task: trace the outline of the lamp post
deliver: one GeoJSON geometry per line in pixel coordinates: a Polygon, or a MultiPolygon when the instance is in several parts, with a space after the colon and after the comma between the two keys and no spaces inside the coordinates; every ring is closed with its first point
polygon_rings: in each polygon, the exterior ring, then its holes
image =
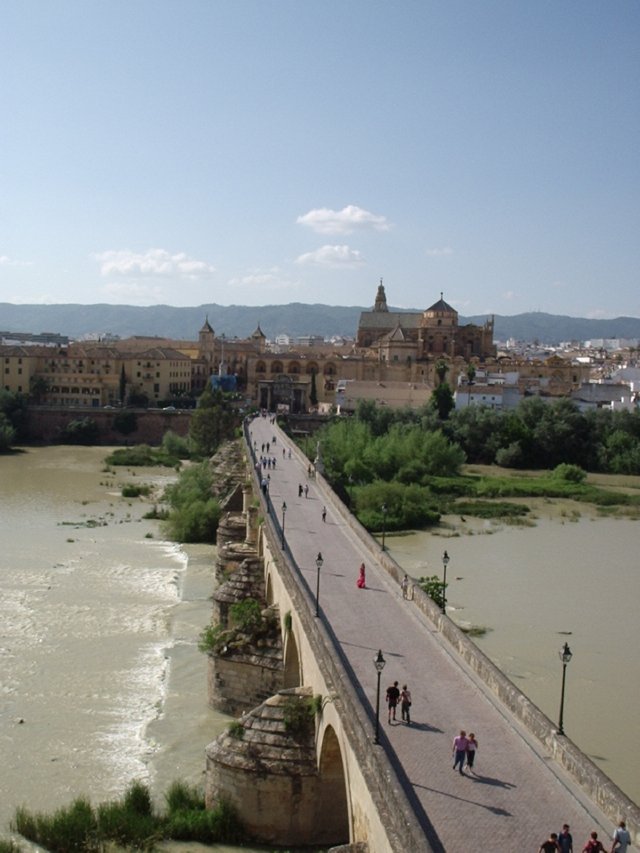
{"type": "Polygon", "coordinates": [[[375,727],[374,744],[379,744],[379,716],[380,694],[380,684],[381,674],[386,662],[382,654],[380,649],[374,659],[374,665],[377,675],[376,709],[375,718],[375,727]]]}
{"type": "Polygon", "coordinates": [[[287,508],[286,502],[283,501],[282,506],[282,519],[281,534],[282,532],[281,544],[282,550],[285,550],[285,520],[287,508]]]}
{"type": "Polygon", "coordinates": [[[319,551],[316,560],[317,574],[316,599],[315,616],[318,617],[319,615],[319,595],[320,573],[323,563],[322,555],[319,551]]]}
{"type": "Polygon", "coordinates": [[[386,524],[386,520],[388,509],[386,503],[383,503],[381,508],[383,519],[382,542],[381,550],[384,551],[385,549],[386,524]]]}
{"type": "Polygon", "coordinates": [[[563,726],[564,702],[565,692],[566,668],[572,657],[572,653],[566,641],[563,648],[559,653],[563,668],[562,673],[562,679],[561,696],[559,718],[559,724],[557,732],[558,735],[563,735],[565,734],[563,726]]]}
{"type": "Polygon", "coordinates": [[[450,559],[448,554],[446,550],[445,550],[442,557],[443,571],[443,578],[442,601],[442,614],[446,613],[446,589],[447,583],[446,579],[447,573],[447,567],[450,559]]]}

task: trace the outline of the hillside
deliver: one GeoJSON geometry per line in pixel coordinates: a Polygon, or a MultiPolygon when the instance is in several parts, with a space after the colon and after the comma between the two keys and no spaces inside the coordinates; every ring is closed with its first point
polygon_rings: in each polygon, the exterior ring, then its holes
{"type": "MultiPolygon", "coordinates": [[[[93,333],[111,333],[126,337],[137,335],[159,336],[194,340],[207,317],[217,335],[243,338],[249,336],[259,325],[267,337],[272,338],[281,333],[293,336],[309,334],[355,336],[360,313],[371,307],[351,307],[295,303],[257,307],[208,305],[193,307],[176,307],[161,305],[144,307],[103,304],[83,305],[75,304],[35,305],[0,303],[0,331],[25,332],[54,332],[76,338],[93,333]]],[[[549,344],[570,340],[583,340],[595,338],[640,338],[640,319],[627,317],[603,320],[595,320],[536,312],[510,316],[495,315],[495,339],[502,340],[512,338],[549,344]]],[[[487,315],[460,318],[460,323],[483,323],[487,315]]]]}

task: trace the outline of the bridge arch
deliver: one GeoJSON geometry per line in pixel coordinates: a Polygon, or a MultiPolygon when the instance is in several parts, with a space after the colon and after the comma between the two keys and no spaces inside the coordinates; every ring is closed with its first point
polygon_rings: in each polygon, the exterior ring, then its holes
{"type": "Polygon", "coordinates": [[[303,678],[302,669],[298,645],[293,627],[285,631],[284,644],[284,688],[298,687],[303,685],[303,678]]]}
{"type": "Polygon", "coordinates": [[[316,814],[318,827],[322,826],[322,832],[326,834],[326,839],[333,844],[349,842],[350,832],[348,792],[343,756],[336,730],[329,724],[318,732],[319,743],[318,760],[319,785],[318,789],[316,814]]]}

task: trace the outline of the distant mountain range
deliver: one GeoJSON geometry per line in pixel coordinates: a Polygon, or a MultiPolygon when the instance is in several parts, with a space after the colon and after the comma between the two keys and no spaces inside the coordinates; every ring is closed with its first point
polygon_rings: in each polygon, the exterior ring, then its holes
{"type": "MultiPolygon", "coordinates": [[[[94,333],[110,333],[125,337],[139,335],[194,340],[207,318],[217,335],[242,338],[249,336],[259,324],[266,337],[273,339],[278,333],[293,336],[315,334],[330,337],[336,335],[355,337],[360,314],[372,307],[349,307],[295,303],[257,307],[208,305],[193,307],[176,307],[161,305],[144,307],[104,304],[81,305],[71,304],[37,305],[0,303],[0,331],[41,333],[54,332],[76,339],[94,333]]],[[[610,338],[640,339],[640,319],[628,317],[597,320],[532,312],[510,316],[495,315],[494,339],[502,341],[512,338],[545,344],[555,344],[564,341],[610,338]]],[[[466,323],[483,324],[489,314],[458,318],[461,325],[466,323]]]]}

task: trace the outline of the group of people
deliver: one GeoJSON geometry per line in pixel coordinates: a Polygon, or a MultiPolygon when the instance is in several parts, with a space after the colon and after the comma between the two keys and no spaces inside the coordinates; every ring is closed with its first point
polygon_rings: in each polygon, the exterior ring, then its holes
{"type": "Polygon", "coordinates": [[[454,738],[452,746],[454,760],[453,769],[458,769],[460,774],[463,774],[463,769],[465,765],[471,770],[473,770],[478,743],[474,733],[472,732],[467,735],[465,730],[461,730],[459,734],[454,738]]]}
{"type": "Polygon", "coordinates": [[[398,704],[400,704],[401,710],[401,718],[407,725],[411,725],[410,710],[412,703],[411,694],[406,684],[400,689],[398,685],[398,681],[394,681],[387,689],[386,694],[386,700],[388,708],[388,721],[390,725],[392,720],[396,720],[396,712],[398,704]]]}
{"type": "MultiPolygon", "coordinates": [[[[551,833],[546,841],[541,844],[538,853],[574,853],[573,841],[569,824],[564,824],[560,833],[551,833]]],[[[624,820],[621,820],[613,835],[611,853],[626,853],[631,843],[631,837],[624,820]]],[[[582,849],[582,853],[606,853],[606,848],[599,839],[597,831],[592,831],[587,841],[582,849]]]]}

